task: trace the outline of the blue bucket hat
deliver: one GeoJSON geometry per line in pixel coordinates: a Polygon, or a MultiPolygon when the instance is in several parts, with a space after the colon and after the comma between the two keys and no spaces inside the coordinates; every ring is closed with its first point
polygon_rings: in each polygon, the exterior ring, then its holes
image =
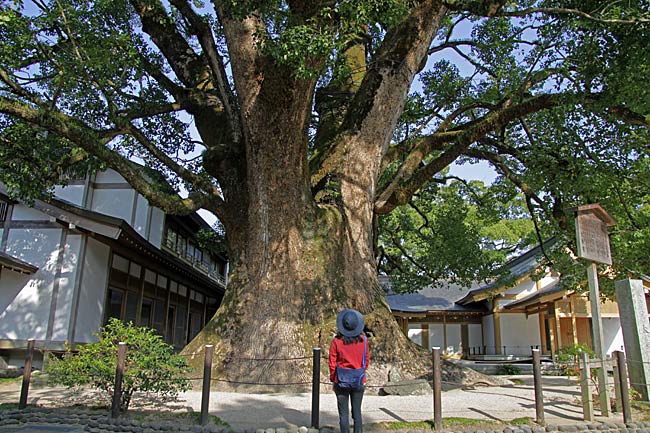
{"type": "Polygon", "coordinates": [[[346,337],[354,337],[360,334],[363,330],[365,325],[363,315],[355,309],[345,309],[338,314],[336,323],[339,332],[346,337]]]}

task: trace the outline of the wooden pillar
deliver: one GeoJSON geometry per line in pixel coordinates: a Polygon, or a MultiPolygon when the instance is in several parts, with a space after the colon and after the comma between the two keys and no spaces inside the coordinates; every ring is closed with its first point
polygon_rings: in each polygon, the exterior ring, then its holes
{"type": "Polygon", "coordinates": [[[169,323],[169,312],[171,297],[171,282],[172,282],[171,278],[167,278],[166,291],[166,297],[163,309],[164,310],[163,329],[162,335],[164,340],[168,343],[173,344],[173,341],[171,341],[171,336],[168,336],[167,334],[169,323]]]}
{"type": "Polygon", "coordinates": [[[447,352],[447,331],[446,316],[443,312],[443,341],[444,343],[443,354],[446,354],[447,352]]]}
{"type": "Polygon", "coordinates": [[[426,349],[427,351],[430,350],[430,338],[429,327],[428,323],[422,323],[421,326],[421,331],[422,347],[426,349]]]}
{"type": "Polygon", "coordinates": [[[461,352],[461,357],[464,357],[465,353],[469,353],[469,334],[468,323],[462,323],[461,326],[461,344],[463,349],[461,352]]]}
{"type": "Polygon", "coordinates": [[[547,341],[545,321],[545,313],[539,310],[538,315],[538,319],[540,336],[541,352],[543,354],[548,354],[547,345],[547,341]]]}
{"type": "Polygon", "coordinates": [[[190,332],[190,328],[191,322],[190,324],[191,304],[191,296],[192,290],[190,286],[186,286],[187,301],[186,306],[185,329],[185,333],[183,341],[186,346],[189,342],[188,337],[190,332]]]}
{"type": "Polygon", "coordinates": [[[575,296],[570,296],[571,313],[571,317],[573,337],[573,344],[574,346],[578,344],[577,325],[577,321],[575,303],[575,296]]]}
{"type": "Polygon", "coordinates": [[[554,308],[555,328],[554,330],[556,334],[556,351],[560,351],[559,350],[562,346],[561,332],[560,319],[558,312],[559,312],[559,308],[555,302],[554,304],[554,308]]]}
{"type": "MultiPolygon", "coordinates": [[[[139,284],[136,309],[135,326],[140,326],[141,317],[142,311],[142,307],[144,295],[145,275],[146,267],[137,263],[141,268],[139,280],[139,284]]],[[[128,281],[133,277],[130,272],[130,267],[134,262],[130,260],[129,264],[127,284],[128,286],[128,281]]],[[[127,289],[126,300],[128,303],[128,291],[127,289]]],[[[154,284],[158,283],[154,280],[154,284]]]]}
{"type": "Polygon", "coordinates": [[[494,322],[495,344],[495,354],[501,354],[502,352],[501,328],[500,321],[500,313],[498,307],[498,301],[495,300],[493,309],[494,317],[494,322]]]}

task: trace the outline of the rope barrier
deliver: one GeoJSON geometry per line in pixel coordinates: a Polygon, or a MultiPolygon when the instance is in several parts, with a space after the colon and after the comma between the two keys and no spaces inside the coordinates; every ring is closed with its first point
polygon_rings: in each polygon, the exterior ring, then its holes
{"type": "Polygon", "coordinates": [[[227,361],[294,361],[311,360],[312,358],[310,355],[309,357],[305,357],[285,358],[226,358],[227,361]]]}
{"type": "MultiPolygon", "coordinates": [[[[316,357],[316,348],[313,356],[280,357],[276,358],[268,357],[225,357],[225,362],[233,363],[244,362],[265,362],[269,363],[296,362],[303,363],[298,376],[294,377],[294,381],[284,382],[268,382],[260,380],[233,380],[226,377],[218,378],[210,378],[210,367],[207,363],[204,372],[204,376],[189,375],[189,377],[178,378],[170,377],[157,377],[151,373],[154,369],[141,371],[137,374],[133,374],[127,370],[120,380],[128,381],[136,379],[160,381],[166,383],[188,383],[202,380],[204,393],[210,393],[210,383],[217,382],[236,385],[279,387],[293,387],[298,386],[305,387],[316,384],[330,386],[334,385],[333,381],[321,380],[327,375],[319,375],[319,366],[329,361],[329,357],[324,352],[320,357],[316,357]],[[308,372],[307,364],[311,364],[310,360],[316,363],[313,370],[314,377],[307,378],[308,372]]],[[[433,372],[429,371],[429,374],[419,379],[409,380],[401,382],[377,384],[367,383],[365,387],[371,389],[408,387],[419,384],[427,384],[432,387],[431,392],[435,395],[440,392],[440,385],[465,386],[473,386],[480,385],[480,382],[463,385],[458,383],[444,380],[436,381],[430,378],[433,372]]],[[[192,354],[175,354],[183,358],[204,358],[211,361],[211,347],[192,354]]],[[[419,352],[412,354],[411,358],[431,362],[435,356],[431,353],[419,352]]],[[[607,366],[613,363],[612,359],[603,360],[593,359],[587,363],[591,366],[602,367],[603,363],[607,366]]],[[[589,388],[594,387],[588,379],[579,382],[589,388]]],[[[438,363],[437,378],[440,378],[440,367],[438,363]]],[[[90,378],[98,378],[98,374],[90,374],[90,378]]],[[[437,356],[436,360],[440,360],[440,355],[438,351],[437,356]]],[[[329,370],[326,366],[324,371],[329,370]]],[[[44,350],[38,349],[41,353],[44,350]]]]}
{"type": "Polygon", "coordinates": [[[626,359],[626,361],[629,365],[630,363],[641,364],[649,364],[650,366],[650,362],[635,360],[630,359],[626,359]]]}
{"type": "Polygon", "coordinates": [[[297,382],[275,383],[253,382],[234,381],[223,379],[211,379],[212,381],[228,383],[233,384],[256,385],[261,386],[287,386],[304,385],[308,385],[312,383],[311,381],[305,382],[297,382]]]}

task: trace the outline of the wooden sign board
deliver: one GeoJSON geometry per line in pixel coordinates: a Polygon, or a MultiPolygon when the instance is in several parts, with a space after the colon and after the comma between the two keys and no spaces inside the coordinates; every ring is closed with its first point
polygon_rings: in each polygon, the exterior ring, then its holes
{"type": "Polygon", "coordinates": [[[581,211],[578,207],[578,214],[576,220],[576,228],[578,257],[580,257],[594,262],[611,265],[612,261],[607,227],[612,223],[605,218],[602,218],[600,214],[590,209],[581,211]]]}

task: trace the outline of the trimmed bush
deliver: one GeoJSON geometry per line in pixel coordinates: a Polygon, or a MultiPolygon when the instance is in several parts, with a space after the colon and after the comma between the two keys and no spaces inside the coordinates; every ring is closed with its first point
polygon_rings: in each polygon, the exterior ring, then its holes
{"type": "Polygon", "coordinates": [[[501,365],[500,365],[497,371],[497,375],[517,375],[521,374],[521,368],[515,365],[511,364],[503,364],[501,365]]]}
{"type": "Polygon", "coordinates": [[[119,320],[112,318],[98,333],[98,342],[81,345],[76,353],[69,351],[60,359],[55,358],[50,361],[46,371],[49,375],[49,383],[72,387],[88,385],[106,392],[111,398],[113,394],[115,374],[117,362],[118,343],[123,342],[127,344],[128,349],[125,361],[120,409],[126,412],[134,392],[146,392],[155,394],[162,398],[174,398],[180,392],[190,389],[190,383],[187,377],[190,371],[187,361],[184,357],[174,354],[172,346],[165,343],[153,329],[144,327],[136,327],[131,323],[125,324],[119,320]]]}

